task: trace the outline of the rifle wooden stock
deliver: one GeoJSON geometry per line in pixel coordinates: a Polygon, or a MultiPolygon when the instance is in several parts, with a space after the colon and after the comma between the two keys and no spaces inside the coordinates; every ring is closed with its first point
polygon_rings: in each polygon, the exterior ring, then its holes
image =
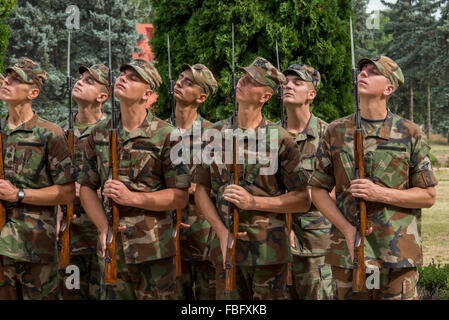
{"type": "MultiPolygon", "coordinates": [[[[63,230],[60,230],[59,241],[61,241],[61,246],[58,246],[59,250],[59,269],[65,269],[70,263],[70,228],[72,217],[74,213],[74,204],[73,202],[69,204],[68,203],[67,207],[65,219],[65,225],[63,230]]],[[[72,158],[74,160],[74,134],[73,129],[68,131],[68,135],[67,136],[72,158]]]]}
{"type": "Polygon", "coordinates": [[[175,258],[176,270],[176,276],[181,276],[182,274],[182,263],[181,259],[180,240],[181,225],[182,219],[182,213],[181,209],[176,209],[176,233],[175,240],[176,254],[175,258]]]}
{"type": "MultiPolygon", "coordinates": [[[[228,238],[228,244],[226,254],[226,263],[225,278],[226,284],[225,291],[230,292],[234,291],[235,287],[236,275],[236,261],[235,256],[237,239],[239,220],[239,211],[237,205],[232,205],[233,215],[233,224],[232,233],[227,237],[233,236],[231,239],[228,238]]],[[[234,179],[233,184],[238,185],[239,183],[239,178],[237,160],[237,140],[235,134],[233,137],[233,165],[234,179]]]]}
{"type": "MultiPolygon", "coordinates": [[[[359,226],[358,235],[356,235],[354,250],[354,264],[353,275],[352,290],[355,292],[359,292],[365,289],[366,276],[365,265],[364,244],[366,229],[366,204],[365,200],[359,198],[357,201],[359,202],[359,218],[360,222],[359,226]]],[[[356,179],[363,179],[365,176],[363,158],[363,138],[361,129],[356,129],[355,136],[354,151],[356,167],[355,165],[356,179]]]]}
{"type": "MultiPolygon", "coordinates": [[[[109,200],[109,204],[112,205],[112,225],[109,223],[108,238],[111,233],[111,240],[106,242],[106,250],[105,269],[104,280],[106,284],[114,284],[117,280],[117,265],[116,246],[117,232],[119,220],[119,212],[117,204],[110,199],[109,200]]],[[[118,165],[117,142],[117,130],[111,130],[110,135],[109,144],[109,148],[110,170],[112,170],[112,179],[118,180],[118,165]]]]}
{"type": "MultiPolygon", "coordinates": [[[[3,153],[3,135],[0,131],[0,179],[4,179],[4,173],[3,158],[4,160],[3,153]]],[[[3,200],[0,200],[0,231],[2,230],[6,223],[6,209],[3,200]]],[[[0,280],[4,281],[3,268],[3,260],[1,255],[0,257],[0,280]]]]}

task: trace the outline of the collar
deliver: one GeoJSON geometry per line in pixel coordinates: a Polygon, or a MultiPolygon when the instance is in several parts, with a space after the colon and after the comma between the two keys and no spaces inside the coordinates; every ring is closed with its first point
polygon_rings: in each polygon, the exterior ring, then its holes
{"type": "MultiPolygon", "coordinates": [[[[130,132],[126,132],[123,126],[121,121],[121,117],[118,117],[118,135],[122,137],[123,137],[123,142],[125,142],[132,139],[140,137],[145,137],[143,138],[151,137],[152,133],[154,129],[153,122],[154,117],[152,113],[147,109],[147,114],[145,118],[141,124],[130,132]]],[[[110,125],[112,125],[112,121],[111,120],[110,125]]]]}
{"type": "Polygon", "coordinates": [[[303,131],[292,136],[294,137],[296,142],[299,141],[303,141],[308,139],[306,138],[314,139],[314,138],[319,136],[318,129],[318,119],[311,111],[311,116],[308,123],[307,124],[303,131]]]}
{"type": "MultiPolygon", "coordinates": [[[[388,108],[387,110],[387,115],[384,121],[380,127],[378,129],[372,130],[366,133],[366,137],[377,137],[386,140],[390,139],[390,135],[393,123],[393,114],[388,108]]],[[[352,117],[352,121],[355,127],[355,114],[353,114],[352,117]]]]}
{"type": "Polygon", "coordinates": [[[39,118],[37,112],[33,111],[34,114],[32,118],[26,122],[23,123],[19,126],[12,130],[10,129],[9,128],[8,124],[9,112],[3,120],[2,118],[2,132],[3,132],[7,135],[8,135],[16,131],[33,132],[39,118]]]}

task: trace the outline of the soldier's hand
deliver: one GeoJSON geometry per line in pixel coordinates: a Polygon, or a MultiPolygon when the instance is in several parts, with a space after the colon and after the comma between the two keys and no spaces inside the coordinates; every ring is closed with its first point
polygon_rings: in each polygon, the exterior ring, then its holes
{"type": "Polygon", "coordinates": [[[245,210],[249,210],[254,208],[255,201],[253,196],[247,191],[242,187],[234,184],[232,184],[227,186],[223,194],[223,198],[227,201],[231,202],[239,208],[245,210]]]}
{"type": "Polygon", "coordinates": [[[294,232],[292,229],[290,232],[289,238],[291,247],[294,248],[295,248],[295,237],[294,232]]]}
{"type": "Polygon", "coordinates": [[[79,197],[80,184],[77,182],[75,182],[75,187],[76,197],[79,197]]]}
{"type": "Polygon", "coordinates": [[[60,240],[59,239],[59,233],[63,217],[63,213],[61,208],[62,207],[58,205],[57,208],[56,232],[56,241],[60,240]]]}
{"type": "Polygon", "coordinates": [[[225,270],[226,256],[227,245],[229,234],[230,233],[226,231],[225,233],[221,234],[217,234],[218,238],[219,236],[220,244],[220,248],[222,253],[223,261],[223,267],[225,270]]]}
{"type": "MultiPolygon", "coordinates": [[[[349,225],[346,230],[343,231],[348,249],[351,257],[351,261],[354,262],[354,250],[356,237],[357,231],[356,227],[352,225],[349,225]]],[[[365,235],[367,236],[371,234],[374,228],[370,227],[371,228],[367,229],[365,235]]]]}
{"type": "Polygon", "coordinates": [[[116,203],[122,205],[131,206],[133,199],[132,192],[121,182],[117,180],[107,180],[104,185],[103,190],[103,195],[111,199],[116,203]]]}
{"type": "Polygon", "coordinates": [[[379,197],[382,193],[382,187],[374,183],[368,179],[358,179],[351,181],[350,190],[353,197],[364,199],[365,201],[376,202],[380,202],[380,197],[379,197]]]}
{"type": "Polygon", "coordinates": [[[105,256],[106,248],[106,244],[108,229],[107,227],[102,230],[101,230],[99,238],[101,244],[102,250],[102,257],[104,260],[105,256]]]}
{"type": "Polygon", "coordinates": [[[12,185],[10,181],[6,180],[0,179],[0,200],[5,200],[11,202],[17,202],[18,200],[18,196],[17,194],[19,189],[12,185]]]}
{"type": "Polygon", "coordinates": [[[195,193],[196,187],[196,183],[191,183],[191,184],[188,190],[190,195],[194,195],[195,193]]]}

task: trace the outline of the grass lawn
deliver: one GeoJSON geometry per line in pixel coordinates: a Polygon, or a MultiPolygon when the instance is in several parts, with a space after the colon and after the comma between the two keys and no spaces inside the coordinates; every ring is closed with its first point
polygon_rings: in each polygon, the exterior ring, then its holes
{"type": "MultiPolygon", "coordinates": [[[[434,258],[435,263],[449,264],[449,168],[440,168],[435,171],[439,183],[436,188],[437,194],[437,200],[433,207],[429,209],[423,209],[422,214],[422,235],[424,262],[424,265],[428,265],[434,258]]],[[[446,154],[449,155],[449,146],[446,146],[446,154]]]]}

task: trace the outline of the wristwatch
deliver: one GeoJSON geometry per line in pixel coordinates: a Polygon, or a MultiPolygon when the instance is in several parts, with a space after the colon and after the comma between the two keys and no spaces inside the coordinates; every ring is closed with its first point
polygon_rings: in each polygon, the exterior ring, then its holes
{"type": "Polygon", "coordinates": [[[24,192],[23,188],[20,188],[18,191],[17,196],[18,194],[18,199],[17,203],[21,203],[25,196],[25,192],[24,192]]]}

